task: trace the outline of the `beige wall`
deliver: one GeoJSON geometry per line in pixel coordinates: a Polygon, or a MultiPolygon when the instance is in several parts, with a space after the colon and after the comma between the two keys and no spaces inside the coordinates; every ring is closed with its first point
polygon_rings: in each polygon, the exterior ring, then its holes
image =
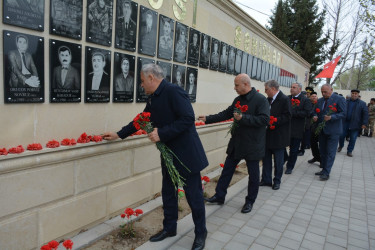
{"type": "MultiPolygon", "coordinates": [[[[84,39],[79,41],[49,34],[49,19],[50,1],[45,1],[45,28],[43,32],[35,31],[5,24],[1,24],[3,29],[45,37],[45,44],[44,48],[45,60],[44,70],[45,74],[45,96],[46,102],[41,104],[4,104],[4,96],[1,90],[0,95],[0,127],[1,131],[0,148],[10,148],[21,144],[25,147],[31,143],[40,143],[44,146],[50,140],[55,139],[60,141],[64,138],[78,138],[84,131],[88,134],[100,134],[106,131],[118,130],[144,108],[144,103],[97,103],[49,103],[49,39],[54,39],[82,44],[82,62],[84,62],[85,46],[90,46],[112,50],[112,59],[114,52],[119,52],[137,55],[139,54],[104,46],[88,43],[84,39]]],[[[244,34],[249,33],[250,37],[260,41],[281,54],[281,68],[297,74],[299,79],[304,79],[304,74],[310,65],[302,59],[237,7],[230,1],[210,1],[198,1],[196,24],[196,29],[231,45],[235,47],[235,29],[238,25],[242,30],[242,42],[238,44],[238,48],[245,50],[244,43],[244,34]]],[[[198,83],[197,100],[193,107],[196,114],[214,113],[228,106],[236,95],[233,89],[234,76],[198,67],[198,83]]],[[[171,17],[176,20],[172,7],[176,5],[175,0],[164,0],[161,8],[155,11],[161,14],[171,17]]],[[[179,20],[190,27],[193,26],[193,1],[187,1],[186,6],[187,13],[185,20],[179,20]]],[[[83,37],[85,37],[86,29],[85,25],[87,1],[83,0],[83,37]]],[[[151,8],[148,0],[137,0],[138,4],[151,8]]],[[[252,85],[263,90],[263,83],[253,80],[252,85]]],[[[0,57],[3,57],[3,43],[0,43],[0,57]]],[[[3,67],[0,67],[0,79],[4,79],[3,67]]],[[[82,70],[82,87],[84,83],[84,64],[82,70]]],[[[113,18],[115,18],[116,1],[114,1],[114,9],[113,18]]],[[[113,28],[112,40],[114,41],[114,26],[113,28]]],[[[1,16],[4,12],[0,8],[1,16]]]]}

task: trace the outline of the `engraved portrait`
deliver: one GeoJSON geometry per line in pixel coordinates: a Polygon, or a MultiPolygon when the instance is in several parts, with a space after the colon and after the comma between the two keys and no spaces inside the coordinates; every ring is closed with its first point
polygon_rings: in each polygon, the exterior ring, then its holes
{"type": "Polygon", "coordinates": [[[136,48],[137,26],[138,4],[132,1],[128,0],[117,0],[116,20],[115,39],[115,47],[118,48],[135,52],[136,48]]]}
{"type": "Polygon", "coordinates": [[[202,34],[201,37],[201,41],[202,47],[201,45],[200,60],[200,64],[199,66],[203,68],[207,68],[209,67],[210,59],[210,53],[211,37],[205,34],[202,34]]]}
{"type": "Polygon", "coordinates": [[[112,40],[112,26],[113,4],[113,0],[88,0],[87,14],[86,41],[106,46],[111,46],[112,40]]]}
{"type": "Polygon", "coordinates": [[[161,15],[160,14],[159,23],[159,33],[158,54],[158,58],[166,59],[167,60],[172,60],[173,48],[174,20],[165,16],[161,15]]]}
{"type": "Polygon", "coordinates": [[[138,40],[138,51],[139,53],[151,56],[155,56],[156,52],[156,44],[157,24],[157,20],[158,14],[154,11],[144,7],[145,6],[141,6],[140,9],[140,21],[139,30],[140,36],[138,40]]]}
{"type": "Polygon", "coordinates": [[[190,28],[189,32],[189,39],[188,58],[187,63],[190,65],[197,66],[199,61],[199,57],[200,41],[200,37],[201,33],[198,31],[192,28],[190,28]]]}
{"type": "Polygon", "coordinates": [[[50,9],[50,34],[52,34],[61,36],[75,39],[80,40],[82,39],[82,20],[83,4],[83,0],[51,0],[50,9]]]}
{"type": "Polygon", "coordinates": [[[176,22],[175,42],[174,49],[174,61],[176,62],[185,63],[186,61],[187,40],[187,35],[188,27],[182,23],[176,22]]]}

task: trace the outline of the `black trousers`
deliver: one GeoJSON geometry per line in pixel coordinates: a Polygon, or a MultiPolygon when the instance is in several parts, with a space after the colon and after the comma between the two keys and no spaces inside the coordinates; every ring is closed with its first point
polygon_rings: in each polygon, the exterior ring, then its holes
{"type": "MultiPolygon", "coordinates": [[[[200,173],[193,173],[195,174],[190,174],[186,177],[184,189],[186,198],[189,205],[192,211],[192,215],[193,221],[195,225],[195,235],[203,234],[206,230],[206,226],[205,209],[201,177],[200,173]]],[[[164,214],[163,226],[165,231],[170,232],[175,232],[177,228],[178,212],[178,196],[177,192],[174,187],[174,186],[165,166],[162,166],[162,174],[163,178],[162,183],[162,195],[164,214]]]]}
{"type": "Polygon", "coordinates": [[[315,133],[315,128],[313,129],[311,129],[311,138],[310,136],[311,147],[313,158],[318,161],[320,161],[321,160],[319,148],[319,136],[316,136],[315,133]]]}

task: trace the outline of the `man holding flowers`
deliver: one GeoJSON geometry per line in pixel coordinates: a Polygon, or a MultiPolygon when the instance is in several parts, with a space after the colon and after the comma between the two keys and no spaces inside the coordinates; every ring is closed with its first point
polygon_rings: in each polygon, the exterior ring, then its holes
{"type": "Polygon", "coordinates": [[[319,135],[319,145],[321,160],[321,165],[322,171],[316,173],[314,174],[320,176],[320,180],[324,181],[328,180],[331,169],[335,159],[336,151],[339,142],[339,138],[343,131],[343,120],[346,116],[346,106],[345,99],[337,94],[333,94],[333,90],[331,84],[324,84],[321,88],[322,98],[319,98],[314,111],[313,118],[314,122],[318,122],[317,128],[315,132],[319,135]]]}
{"type": "MultiPolygon", "coordinates": [[[[192,211],[192,215],[195,226],[195,238],[192,249],[203,249],[207,235],[204,203],[200,171],[206,167],[208,163],[205,153],[194,124],[195,117],[193,109],[187,94],[183,89],[164,80],[163,71],[160,66],[153,64],[145,64],[141,70],[141,85],[145,92],[149,97],[144,112],[150,112],[149,119],[153,126],[153,130],[147,134],[150,140],[158,144],[162,143],[173,152],[173,160],[172,164],[183,179],[185,194],[192,211]]],[[[150,242],[157,242],[176,235],[178,215],[178,190],[175,186],[165,161],[162,156],[162,194],[164,214],[163,229],[158,233],[150,238],[150,242]]],[[[137,131],[137,130],[132,120],[129,124],[116,133],[107,132],[103,135],[104,139],[111,140],[119,138],[123,139],[137,131]]]]}
{"type": "Polygon", "coordinates": [[[230,128],[231,137],[226,151],[227,155],[224,166],[215,191],[215,195],[208,199],[206,199],[209,204],[223,204],[226,196],[228,187],[235,171],[237,165],[241,159],[245,159],[249,175],[248,194],[245,199],[245,203],[241,211],[243,213],[249,213],[252,209],[253,204],[257,197],[259,186],[259,161],[264,156],[265,150],[265,139],[266,127],[269,121],[269,106],[265,97],[256,91],[256,89],[251,87],[249,75],[243,74],[239,74],[234,81],[234,88],[239,96],[235,98],[232,104],[225,110],[214,115],[204,116],[199,116],[199,119],[207,123],[213,123],[234,118],[234,122],[230,128]]]}

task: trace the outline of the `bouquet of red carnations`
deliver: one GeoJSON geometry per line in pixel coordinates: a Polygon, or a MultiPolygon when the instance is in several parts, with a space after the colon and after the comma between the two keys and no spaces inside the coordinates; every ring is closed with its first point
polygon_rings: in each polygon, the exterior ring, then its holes
{"type": "MultiPolygon", "coordinates": [[[[237,101],[236,105],[235,103],[234,113],[238,113],[239,114],[244,113],[248,110],[248,106],[246,105],[240,105],[240,101],[237,101]]],[[[232,136],[233,135],[235,130],[239,127],[239,122],[235,119],[234,119],[232,124],[230,125],[229,130],[227,134],[228,136],[229,132],[232,136]]]]}

